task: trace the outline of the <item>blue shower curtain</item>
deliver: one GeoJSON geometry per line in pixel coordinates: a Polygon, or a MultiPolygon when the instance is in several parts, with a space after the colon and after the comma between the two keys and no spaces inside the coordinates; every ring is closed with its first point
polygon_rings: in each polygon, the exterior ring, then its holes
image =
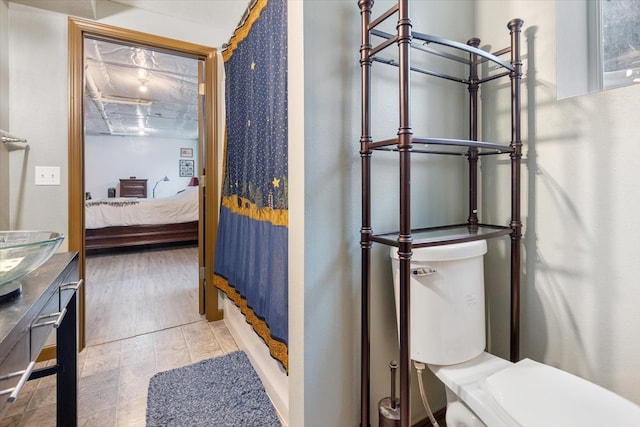
{"type": "Polygon", "coordinates": [[[285,0],[258,0],[246,16],[245,22],[238,27],[224,52],[226,83],[226,141],[224,182],[214,264],[215,284],[236,304],[257,333],[269,347],[271,354],[288,370],[288,242],[288,202],[287,77],[287,5],[285,0]]]}

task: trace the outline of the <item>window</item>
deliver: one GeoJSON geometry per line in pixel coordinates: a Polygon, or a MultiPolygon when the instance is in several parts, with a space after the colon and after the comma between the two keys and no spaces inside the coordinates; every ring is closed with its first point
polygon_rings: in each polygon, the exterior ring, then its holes
{"type": "Polygon", "coordinates": [[[640,3],[636,0],[604,0],[600,2],[601,10],[603,69],[603,89],[607,89],[636,83],[640,83],[640,3]]]}
{"type": "Polygon", "coordinates": [[[640,2],[636,0],[565,0],[557,2],[558,66],[557,99],[595,92],[636,83],[640,83],[640,2]]]}

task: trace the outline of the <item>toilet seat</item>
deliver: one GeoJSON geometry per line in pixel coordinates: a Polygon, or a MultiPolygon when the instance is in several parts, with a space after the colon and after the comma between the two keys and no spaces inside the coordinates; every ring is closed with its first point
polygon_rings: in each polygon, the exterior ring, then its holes
{"type": "Polygon", "coordinates": [[[640,425],[640,406],[633,403],[612,392],[586,380],[556,368],[526,358],[486,378],[485,386],[492,396],[520,426],[554,425],[567,426],[602,426],[606,425],[619,426],[640,425]]]}
{"type": "MultiPolygon", "coordinates": [[[[487,425],[493,427],[514,427],[518,425],[492,396],[490,392],[484,387],[484,382],[487,377],[512,365],[512,363],[491,354],[484,352],[469,361],[454,365],[428,365],[431,370],[446,387],[452,392],[487,425]]],[[[447,401],[448,407],[450,402],[449,395],[447,401]]]]}
{"type": "Polygon", "coordinates": [[[612,392],[576,376],[529,359],[525,359],[514,364],[485,352],[468,362],[449,366],[439,366],[429,365],[431,369],[446,386],[488,426],[499,427],[557,425],[565,426],[608,425],[617,426],[640,425],[640,406],[633,403],[612,392]]]}

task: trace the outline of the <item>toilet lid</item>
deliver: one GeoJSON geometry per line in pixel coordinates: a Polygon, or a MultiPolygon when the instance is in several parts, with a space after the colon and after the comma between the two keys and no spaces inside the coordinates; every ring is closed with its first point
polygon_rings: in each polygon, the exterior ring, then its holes
{"type": "Polygon", "coordinates": [[[616,394],[581,378],[555,368],[528,359],[524,359],[486,378],[485,387],[517,423],[524,427],[546,425],[570,426],[605,425],[640,425],[640,407],[616,394]]]}

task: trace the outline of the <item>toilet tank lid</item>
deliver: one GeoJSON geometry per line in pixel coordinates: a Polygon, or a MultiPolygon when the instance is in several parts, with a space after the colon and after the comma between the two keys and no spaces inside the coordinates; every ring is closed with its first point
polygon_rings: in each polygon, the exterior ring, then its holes
{"type": "Polygon", "coordinates": [[[497,402],[522,426],[557,425],[640,425],[640,406],[606,389],[574,375],[529,359],[525,359],[487,377],[485,386],[497,402]]]}
{"type": "MultiPolygon", "coordinates": [[[[485,240],[478,240],[474,241],[418,248],[413,249],[412,261],[452,261],[475,257],[484,255],[487,251],[487,245],[485,240]]],[[[391,257],[397,259],[398,257],[397,252],[399,248],[391,247],[391,257]]]]}

